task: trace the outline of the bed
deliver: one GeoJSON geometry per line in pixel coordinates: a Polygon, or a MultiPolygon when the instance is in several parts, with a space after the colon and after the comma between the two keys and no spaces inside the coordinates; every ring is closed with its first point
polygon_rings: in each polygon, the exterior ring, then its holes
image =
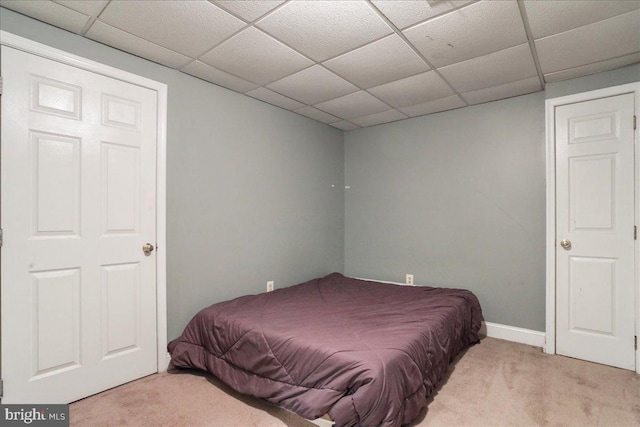
{"type": "Polygon", "coordinates": [[[470,345],[478,342],[482,318],[481,307],[475,295],[468,290],[396,285],[356,279],[334,273],[325,277],[262,294],[245,296],[216,304],[202,310],[189,322],[182,335],[168,344],[173,367],[202,369],[211,373],[240,393],[264,399],[308,419],[314,419],[328,414],[337,426],[399,426],[412,422],[426,405],[426,399],[458,353],[470,345]]]}

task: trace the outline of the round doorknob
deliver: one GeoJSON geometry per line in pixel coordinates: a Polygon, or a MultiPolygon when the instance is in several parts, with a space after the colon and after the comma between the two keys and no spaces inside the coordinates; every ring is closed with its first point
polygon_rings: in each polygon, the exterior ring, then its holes
{"type": "Polygon", "coordinates": [[[154,247],[152,244],[148,243],[146,243],[142,248],[143,251],[146,256],[149,256],[154,249],[154,247]]]}
{"type": "Polygon", "coordinates": [[[563,239],[560,243],[561,246],[566,250],[570,250],[572,246],[570,241],[566,239],[563,239]]]}

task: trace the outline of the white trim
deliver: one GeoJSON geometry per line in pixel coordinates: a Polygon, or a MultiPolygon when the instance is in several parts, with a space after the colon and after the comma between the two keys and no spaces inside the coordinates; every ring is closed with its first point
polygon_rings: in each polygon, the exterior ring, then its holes
{"type": "Polygon", "coordinates": [[[367,281],[382,283],[398,285],[407,286],[419,286],[414,284],[401,283],[403,282],[386,281],[373,279],[369,279],[365,278],[354,277],[355,279],[367,281]]]}
{"type": "MultiPolygon", "coordinates": [[[[635,116],[640,118],[640,82],[638,82],[565,96],[546,100],[545,106],[546,120],[546,176],[547,180],[546,193],[546,222],[547,226],[546,233],[546,340],[545,353],[555,354],[556,303],[555,269],[556,265],[555,250],[556,227],[555,204],[555,108],[564,105],[628,93],[635,93],[635,116]]],[[[636,335],[640,334],[640,266],[639,241],[635,242],[635,301],[635,327],[636,335]]],[[[636,175],[635,180],[636,201],[635,218],[636,224],[640,226],[640,208],[638,207],[640,191],[640,155],[638,151],[639,129],[636,129],[634,142],[636,147],[635,164],[636,175]]],[[[640,374],[640,351],[636,351],[636,372],[640,374]]]]}
{"type": "Polygon", "coordinates": [[[523,344],[544,348],[545,344],[545,333],[528,329],[488,322],[483,322],[480,334],[492,338],[500,339],[523,344]]]}
{"type": "Polygon", "coordinates": [[[156,245],[160,248],[156,254],[157,324],[157,366],[158,372],[166,371],[169,362],[166,358],[167,336],[166,283],[166,131],[167,99],[167,85],[153,80],[86,59],[10,33],[0,30],[0,44],[101,75],[130,83],[156,91],[158,98],[157,123],[157,182],[156,199],[157,207],[156,230],[156,245]]]}

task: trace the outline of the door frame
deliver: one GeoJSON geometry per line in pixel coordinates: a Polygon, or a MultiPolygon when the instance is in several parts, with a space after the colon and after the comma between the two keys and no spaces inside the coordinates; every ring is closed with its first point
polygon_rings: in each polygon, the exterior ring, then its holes
{"type": "MultiPolygon", "coordinates": [[[[157,368],[158,372],[166,371],[169,363],[167,348],[167,315],[166,292],[166,133],[167,111],[167,85],[162,83],[66,52],[4,31],[0,29],[0,45],[17,49],[38,56],[101,75],[153,90],[157,93],[157,135],[156,158],[156,276],[157,368]]],[[[0,351],[8,351],[1,348],[0,351]]]]}
{"type": "MultiPolygon", "coordinates": [[[[630,93],[634,93],[634,113],[636,117],[640,116],[640,82],[616,86],[549,99],[545,101],[546,131],[546,273],[546,336],[544,351],[549,354],[556,354],[556,212],[555,137],[555,108],[564,105],[630,93]]],[[[636,240],[634,247],[635,251],[634,258],[635,319],[634,320],[636,337],[640,332],[640,240],[636,240]]],[[[638,146],[639,134],[639,129],[637,125],[634,132],[635,158],[635,176],[634,180],[635,210],[634,216],[636,225],[640,227],[640,150],[638,146]]],[[[636,362],[636,373],[640,374],[640,351],[636,350],[635,358],[636,362]]]]}

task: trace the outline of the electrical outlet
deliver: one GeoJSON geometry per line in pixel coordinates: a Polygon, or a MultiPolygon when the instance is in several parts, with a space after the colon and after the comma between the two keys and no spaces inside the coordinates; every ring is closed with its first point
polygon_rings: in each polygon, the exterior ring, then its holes
{"type": "Polygon", "coordinates": [[[413,285],[414,283],[414,279],[413,274],[406,274],[406,284],[409,285],[413,285]]]}
{"type": "Polygon", "coordinates": [[[270,292],[274,290],[274,281],[268,281],[267,284],[267,292],[270,292]]]}

